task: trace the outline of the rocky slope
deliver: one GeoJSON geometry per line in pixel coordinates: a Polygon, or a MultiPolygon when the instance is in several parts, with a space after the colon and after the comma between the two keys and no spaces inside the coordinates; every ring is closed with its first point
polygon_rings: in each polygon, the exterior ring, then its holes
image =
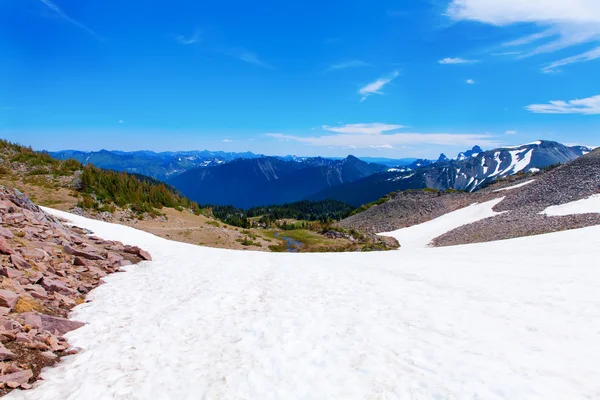
{"type": "Polygon", "coordinates": [[[101,278],[111,273],[118,272],[121,267],[152,258],[150,254],[139,248],[124,245],[120,242],[108,241],[89,235],[85,230],[67,226],[35,205],[23,193],[0,186],[0,366],[0,395],[16,388],[29,389],[43,367],[57,362],[62,356],[77,353],[76,349],[70,348],[63,335],[72,330],[81,327],[83,323],[66,319],[71,308],[85,301],[85,295],[102,282],[101,278]]]}
{"type": "Polygon", "coordinates": [[[433,244],[437,246],[453,245],[506,239],[578,228],[600,224],[600,213],[596,213],[562,216],[549,216],[540,213],[550,206],[559,205],[587,198],[600,192],[600,148],[578,159],[540,175],[531,183],[519,188],[495,193],[497,195],[506,196],[504,200],[494,207],[494,211],[505,212],[500,215],[458,228],[434,240],[433,244]]]}
{"type": "Polygon", "coordinates": [[[438,246],[452,245],[499,240],[578,228],[600,224],[600,213],[563,216],[548,216],[540,213],[549,206],[563,204],[587,198],[600,192],[600,148],[561,166],[542,172],[507,177],[495,184],[473,193],[467,192],[424,190],[410,190],[393,194],[388,201],[373,206],[361,213],[352,216],[340,222],[343,227],[365,230],[371,232],[387,232],[425,222],[474,203],[479,203],[502,197],[505,199],[494,207],[494,211],[504,213],[475,223],[466,225],[449,232],[433,241],[433,245],[438,246]]]}

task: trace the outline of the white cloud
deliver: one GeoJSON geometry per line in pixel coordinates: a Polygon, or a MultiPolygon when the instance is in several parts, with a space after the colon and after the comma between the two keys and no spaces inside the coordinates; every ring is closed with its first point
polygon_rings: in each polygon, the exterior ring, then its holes
{"type": "Polygon", "coordinates": [[[472,79],[467,79],[466,82],[468,84],[475,84],[475,81],[472,79]]]}
{"type": "Polygon", "coordinates": [[[195,30],[192,36],[188,37],[181,35],[175,37],[175,40],[179,43],[184,45],[188,45],[193,44],[199,41],[201,37],[201,33],[203,33],[199,30],[195,30]]]}
{"type": "Polygon", "coordinates": [[[247,63],[253,64],[265,68],[272,69],[273,67],[260,59],[256,54],[245,49],[241,48],[235,48],[228,51],[225,53],[247,63]]]}
{"type": "Polygon", "coordinates": [[[124,124],[124,120],[121,119],[117,122],[120,124],[124,124]]]}
{"type": "Polygon", "coordinates": [[[404,128],[406,127],[402,125],[393,124],[377,123],[362,123],[360,124],[347,124],[339,126],[333,126],[323,125],[322,128],[323,130],[328,131],[339,133],[351,134],[355,134],[378,135],[387,132],[404,128]]]}
{"type": "Polygon", "coordinates": [[[405,127],[401,125],[380,123],[370,124],[352,124],[333,127],[325,125],[323,129],[334,134],[327,133],[313,136],[301,136],[278,133],[268,133],[267,136],[283,140],[296,142],[319,147],[370,149],[390,149],[410,145],[421,145],[425,144],[447,146],[473,146],[473,142],[488,147],[498,147],[499,143],[491,134],[460,134],[438,133],[394,133],[393,131],[405,127]]]}
{"type": "Polygon", "coordinates": [[[581,54],[574,56],[569,57],[553,62],[541,69],[543,71],[548,73],[552,72],[556,72],[557,68],[571,64],[577,63],[594,60],[600,58],[600,47],[597,48],[581,54]]]}
{"type": "Polygon", "coordinates": [[[68,22],[82,29],[91,35],[101,40],[103,39],[95,32],[82,23],[69,17],[68,15],[64,13],[62,9],[49,0],[39,0],[52,11],[58,15],[63,19],[68,22]]]}
{"type": "Polygon", "coordinates": [[[451,64],[466,64],[475,63],[479,61],[477,60],[472,60],[460,58],[456,57],[458,58],[445,58],[441,60],[438,61],[439,64],[444,64],[442,65],[451,64]]]}
{"type": "Polygon", "coordinates": [[[226,143],[230,143],[234,141],[233,140],[227,139],[223,139],[222,142],[226,143]]]}
{"type": "Polygon", "coordinates": [[[552,114],[582,114],[587,115],[600,114],[600,95],[596,95],[588,98],[571,100],[569,101],[551,101],[547,104],[534,104],[524,107],[531,112],[535,113],[552,114]]]}
{"type": "Polygon", "coordinates": [[[507,130],[505,133],[505,134],[510,135],[514,135],[518,133],[516,130],[507,130]]]}
{"type": "MultiPolygon", "coordinates": [[[[522,23],[529,23],[539,28],[539,31],[521,38],[505,43],[504,46],[524,46],[528,48],[521,57],[526,57],[542,53],[548,53],[585,43],[600,42],[600,0],[546,0],[542,1],[510,0],[453,0],[448,7],[447,15],[456,20],[463,20],[476,21],[498,26],[506,26],[522,23]]],[[[582,57],[578,62],[588,61],[599,57],[589,58],[582,57]]]]}
{"type": "Polygon", "coordinates": [[[394,71],[391,75],[387,77],[383,77],[373,82],[368,84],[360,89],[358,93],[362,96],[361,101],[363,101],[369,96],[373,94],[382,94],[381,89],[390,82],[399,76],[399,71],[394,71]]]}
{"type": "Polygon", "coordinates": [[[364,67],[371,66],[371,64],[361,60],[352,60],[348,61],[342,62],[335,64],[334,64],[328,67],[326,71],[328,72],[351,68],[364,67]]]}
{"type": "Polygon", "coordinates": [[[494,53],[491,55],[496,56],[501,56],[518,55],[523,53],[520,51],[509,51],[507,52],[494,53]]]}

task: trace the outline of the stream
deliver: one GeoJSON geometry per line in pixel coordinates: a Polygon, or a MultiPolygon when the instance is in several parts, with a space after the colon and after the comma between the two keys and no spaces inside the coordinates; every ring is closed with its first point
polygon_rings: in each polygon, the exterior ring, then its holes
{"type": "Polygon", "coordinates": [[[284,241],[285,241],[286,247],[286,251],[289,252],[299,252],[299,250],[303,247],[302,243],[294,239],[285,236],[281,236],[281,232],[278,232],[274,234],[275,237],[284,241]]]}

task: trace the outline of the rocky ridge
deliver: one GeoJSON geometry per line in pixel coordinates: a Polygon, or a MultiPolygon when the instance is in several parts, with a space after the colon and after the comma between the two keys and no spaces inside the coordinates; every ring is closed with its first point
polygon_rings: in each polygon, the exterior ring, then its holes
{"type": "Polygon", "coordinates": [[[437,238],[431,244],[435,246],[444,246],[493,241],[579,228],[600,224],[600,213],[551,217],[541,213],[549,206],[563,204],[587,198],[592,195],[600,193],[600,148],[568,163],[545,172],[524,174],[505,178],[497,183],[473,193],[452,191],[418,190],[411,190],[395,193],[387,202],[373,206],[367,210],[341,221],[340,225],[348,229],[354,228],[374,232],[386,232],[423,223],[474,203],[480,203],[501,197],[505,199],[494,207],[494,211],[504,213],[453,230],[437,238]]]}
{"type": "Polygon", "coordinates": [[[19,191],[0,186],[0,396],[16,388],[29,389],[39,375],[42,368],[55,363],[63,356],[76,353],[77,349],[70,348],[63,335],[85,324],[67,319],[69,311],[75,306],[84,302],[87,293],[102,283],[102,278],[108,274],[119,272],[121,267],[151,259],[150,254],[140,248],[91,236],[91,232],[75,227],[69,227],[56,218],[46,213],[19,191]]]}
{"type": "Polygon", "coordinates": [[[595,213],[561,216],[548,216],[542,213],[547,207],[571,202],[587,198],[600,192],[600,148],[571,162],[546,172],[538,175],[532,183],[519,188],[502,192],[490,192],[497,195],[502,194],[506,198],[494,207],[494,211],[505,213],[460,227],[435,239],[432,244],[436,246],[444,246],[509,239],[513,238],[580,228],[596,225],[600,225],[600,213],[595,213]]]}

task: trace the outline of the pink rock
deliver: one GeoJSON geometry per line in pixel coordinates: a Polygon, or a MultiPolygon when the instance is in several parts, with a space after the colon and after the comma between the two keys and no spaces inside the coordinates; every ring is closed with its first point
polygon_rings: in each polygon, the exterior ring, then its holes
{"type": "Polygon", "coordinates": [[[42,286],[35,284],[28,284],[30,285],[25,285],[24,288],[31,296],[37,299],[41,299],[43,300],[47,299],[47,292],[42,286]]]}
{"type": "Polygon", "coordinates": [[[25,221],[25,216],[21,213],[12,213],[10,214],[6,214],[4,217],[4,222],[9,225],[16,224],[25,221]]]}
{"type": "Polygon", "coordinates": [[[24,276],[25,274],[22,272],[18,270],[12,268],[6,267],[0,267],[0,275],[3,276],[10,278],[19,278],[24,276]]]}
{"type": "Polygon", "coordinates": [[[17,382],[20,384],[28,383],[29,379],[33,377],[33,375],[32,371],[28,370],[22,370],[24,371],[20,371],[5,375],[1,376],[0,377],[0,382],[3,383],[13,382],[17,382]]]}
{"type": "Polygon", "coordinates": [[[24,390],[30,390],[33,386],[31,384],[27,383],[22,383],[21,385],[20,383],[20,388],[24,390]]]}
{"type": "Polygon", "coordinates": [[[132,265],[131,261],[123,259],[124,260],[118,261],[120,262],[116,265],[120,267],[123,266],[132,265]]]}
{"type": "Polygon", "coordinates": [[[61,281],[56,279],[52,279],[45,277],[40,281],[40,285],[47,291],[52,292],[62,292],[60,293],[71,295],[77,292],[73,289],[68,287],[65,283],[61,281]]]}
{"type": "Polygon", "coordinates": [[[49,360],[53,360],[57,358],[57,354],[56,356],[52,351],[46,351],[41,353],[40,354],[40,355],[49,360]]]}
{"type": "Polygon", "coordinates": [[[65,245],[64,248],[65,252],[72,255],[79,256],[86,259],[91,260],[102,260],[105,258],[101,256],[100,255],[89,252],[78,250],[69,245],[65,245]]]}
{"type": "Polygon", "coordinates": [[[19,250],[23,257],[34,260],[43,260],[46,255],[46,254],[43,250],[36,248],[23,248],[19,250]]]}
{"type": "Polygon", "coordinates": [[[151,254],[144,250],[140,250],[138,254],[139,256],[145,260],[149,261],[153,261],[152,260],[151,254]]]}
{"type": "Polygon", "coordinates": [[[83,243],[83,239],[79,236],[73,235],[69,236],[69,237],[71,241],[72,242],[78,245],[83,243]]]}
{"type": "Polygon", "coordinates": [[[15,339],[17,343],[32,343],[33,341],[26,333],[20,332],[21,333],[17,333],[16,338],[17,339],[15,339]]]}
{"type": "Polygon", "coordinates": [[[0,314],[1,316],[5,316],[9,314],[11,310],[9,308],[5,307],[0,307],[0,314]]]}
{"type": "Polygon", "coordinates": [[[145,260],[147,260],[151,261],[152,259],[151,255],[147,252],[148,251],[143,250],[137,246],[133,246],[127,245],[124,247],[124,251],[131,254],[135,254],[138,255],[145,260]]]}
{"type": "Polygon", "coordinates": [[[99,278],[105,277],[107,274],[106,272],[96,267],[91,266],[87,268],[89,269],[89,271],[94,277],[99,278]]]}
{"type": "Polygon", "coordinates": [[[13,254],[14,252],[13,250],[6,240],[2,237],[0,237],[0,254],[13,254]]]}
{"type": "Polygon", "coordinates": [[[79,328],[85,325],[85,323],[52,316],[44,314],[39,314],[42,322],[42,328],[51,332],[54,332],[61,336],[68,332],[79,328]]]}
{"type": "Polygon", "coordinates": [[[12,310],[18,301],[19,295],[11,291],[5,290],[1,290],[0,288],[0,306],[2,307],[6,307],[12,310]]]}
{"type": "Polygon", "coordinates": [[[3,227],[0,227],[0,236],[4,237],[5,238],[10,239],[14,238],[14,236],[11,230],[3,227]]]}
{"type": "MultiPolygon", "coordinates": [[[[17,356],[2,345],[0,345],[0,361],[11,360],[15,358],[17,356]]],[[[5,377],[0,376],[0,382],[4,382],[1,380],[5,377]]]]}
{"type": "Polygon", "coordinates": [[[41,315],[37,313],[33,312],[26,312],[28,313],[24,313],[20,314],[20,317],[24,319],[25,324],[29,325],[33,328],[36,329],[41,329],[43,326],[41,315]]]}
{"type": "Polygon", "coordinates": [[[18,209],[16,205],[10,201],[8,200],[0,200],[0,213],[6,214],[9,213],[13,213],[18,209]]]}
{"type": "Polygon", "coordinates": [[[77,256],[74,258],[73,265],[80,266],[87,266],[88,264],[88,263],[84,258],[77,256]]]}
{"type": "Polygon", "coordinates": [[[30,264],[20,255],[15,253],[10,255],[10,259],[13,265],[14,265],[18,268],[22,269],[26,269],[30,268],[30,264]]]}
{"type": "Polygon", "coordinates": [[[123,256],[120,255],[115,253],[109,252],[107,254],[107,259],[110,264],[116,264],[122,260],[124,259],[123,256]]]}

